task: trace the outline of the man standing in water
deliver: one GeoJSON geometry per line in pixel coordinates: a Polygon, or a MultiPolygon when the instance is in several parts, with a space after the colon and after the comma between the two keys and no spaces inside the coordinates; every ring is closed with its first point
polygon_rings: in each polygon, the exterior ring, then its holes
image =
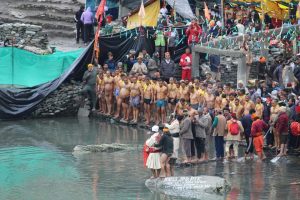
{"type": "Polygon", "coordinates": [[[174,149],[173,143],[173,139],[170,133],[168,128],[165,127],[163,130],[163,135],[160,140],[159,143],[154,145],[156,147],[161,147],[161,151],[162,153],[160,158],[161,164],[161,173],[160,177],[168,177],[171,175],[170,171],[170,167],[169,160],[173,153],[173,147],[174,149]]]}
{"type": "Polygon", "coordinates": [[[107,111],[106,115],[111,115],[112,113],[112,105],[114,84],[114,79],[111,75],[109,71],[107,71],[106,76],[104,79],[104,91],[105,99],[107,107],[107,111]]]}
{"type": "Polygon", "coordinates": [[[145,160],[146,158],[146,164],[147,168],[151,169],[151,171],[153,175],[151,178],[158,178],[160,174],[161,169],[160,154],[160,147],[155,147],[155,143],[156,145],[159,141],[160,135],[159,131],[159,127],[155,125],[155,126],[152,127],[152,131],[154,134],[145,142],[146,147],[145,151],[148,153],[148,157],[147,158],[144,157],[145,160]]]}
{"type": "Polygon", "coordinates": [[[123,81],[120,85],[120,100],[122,105],[123,117],[120,122],[127,123],[129,119],[129,107],[130,95],[130,91],[131,83],[129,81],[127,76],[123,74],[122,77],[121,75],[123,81]]]}
{"type": "Polygon", "coordinates": [[[160,121],[164,124],[165,122],[166,124],[166,109],[165,111],[167,104],[167,100],[166,102],[168,90],[166,86],[163,84],[162,80],[159,80],[158,83],[158,87],[156,88],[155,95],[155,99],[157,110],[157,117],[156,124],[158,125],[160,121]]]}
{"type": "Polygon", "coordinates": [[[253,144],[260,160],[264,160],[265,158],[265,156],[263,150],[264,140],[263,135],[263,131],[266,130],[267,130],[268,126],[263,120],[260,120],[256,114],[252,114],[252,116],[251,117],[253,122],[251,128],[251,136],[253,139],[253,144]]]}
{"type": "Polygon", "coordinates": [[[188,111],[186,110],[184,110],[184,117],[179,117],[180,125],[180,130],[179,135],[181,136],[182,142],[182,146],[186,156],[186,160],[182,163],[191,163],[191,156],[192,158],[191,151],[191,145],[193,138],[193,136],[191,124],[191,119],[188,114],[188,111]]]}
{"type": "Polygon", "coordinates": [[[86,96],[88,96],[89,99],[91,104],[90,103],[90,107],[93,111],[95,109],[96,99],[96,86],[97,70],[95,69],[94,68],[93,64],[88,64],[88,70],[86,70],[83,76],[83,82],[84,86],[82,92],[81,90],[81,94],[85,97],[86,96]]]}
{"type": "Polygon", "coordinates": [[[149,78],[147,77],[145,77],[145,83],[143,88],[144,90],[144,106],[146,122],[146,125],[148,125],[150,124],[151,116],[151,108],[150,110],[151,105],[154,101],[154,90],[153,86],[152,86],[149,78]]]}
{"type": "Polygon", "coordinates": [[[130,122],[136,124],[138,121],[139,111],[139,107],[140,103],[143,103],[143,90],[141,84],[137,82],[137,78],[135,77],[132,78],[132,83],[130,89],[130,106],[132,107],[133,115],[133,120],[130,122]]]}

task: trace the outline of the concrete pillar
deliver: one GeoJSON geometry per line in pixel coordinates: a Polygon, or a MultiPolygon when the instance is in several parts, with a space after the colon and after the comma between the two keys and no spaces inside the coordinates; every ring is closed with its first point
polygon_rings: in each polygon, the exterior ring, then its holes
{"type": "Polygon", "coordinates": [[[247,68],[246,70],[246,57],[244,56],[238,59],[237,75],[237,83],[240,80],[242,80],[245,85],[247,85],[247,84],[246,80],[247,82],[246,72],[247,68]]]}
{"type": "Polygon", "coordinates": [[[199,52],[196,52],[193,46],[192,51],[192,77],[198,77],[200,76],[200,72],[199,68],[200,64],[199,62],[200,58],[199,52]]]}

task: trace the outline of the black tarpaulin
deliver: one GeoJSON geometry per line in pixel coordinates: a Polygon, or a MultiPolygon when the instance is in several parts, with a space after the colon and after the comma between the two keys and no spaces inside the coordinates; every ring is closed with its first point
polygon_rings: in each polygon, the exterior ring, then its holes
{"type": "MultiPolygon", "coordinates": [[[[151,27],[147,27],[146,29],[142,29],[138,28],[111,35],[101,36],[99,46],[100,44],[100,54],[99,58],[100,60],[100,64],[103,64],[106,59],[108,58],[107,55],[108,52],[112,52],[116,61],[124,61],[126,56],[129,52],[130,49],[134,49],[138,53],[145,49],[146,49],[149,55],[153,55],[155,49],[153,36],[156,30],[151,27]]],[[[176,29],[179,36],[179,43],[175,50],[175,62],[179,61],[180,57],[184,52],[187,45],[186,41],[185,34],[186,27],[177,27],[176,29]]]]}

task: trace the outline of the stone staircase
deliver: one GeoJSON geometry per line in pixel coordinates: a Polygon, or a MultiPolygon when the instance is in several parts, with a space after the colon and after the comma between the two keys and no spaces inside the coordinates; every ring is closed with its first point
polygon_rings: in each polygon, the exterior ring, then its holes
{"type": "Polygon", "coordinates": [[[24,1],[14,0],[6,0],[4,1],[0,0],[0,23],[16,23],[14,22],[25,23],[39,25],[43,27],[44,32],[46,32],[50,38],[58,37],[73,38],[75,37],[75,30],[74,15],[84,1],[82,0],[28,0],[24,1]]]}

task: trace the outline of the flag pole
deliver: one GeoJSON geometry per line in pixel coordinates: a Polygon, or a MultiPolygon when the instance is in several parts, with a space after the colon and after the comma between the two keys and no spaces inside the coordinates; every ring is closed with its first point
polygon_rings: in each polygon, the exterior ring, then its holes
{"type": "Polygon", "coordinates": [[[222,27],[223,29],[225,25],[224,14],[224,0],[220,0],[222,1],[219,3],[221,3],[220,8],[221,6],[221,12],[220,13],[222,17],[221,16],[222,23],[222,27]]]}

